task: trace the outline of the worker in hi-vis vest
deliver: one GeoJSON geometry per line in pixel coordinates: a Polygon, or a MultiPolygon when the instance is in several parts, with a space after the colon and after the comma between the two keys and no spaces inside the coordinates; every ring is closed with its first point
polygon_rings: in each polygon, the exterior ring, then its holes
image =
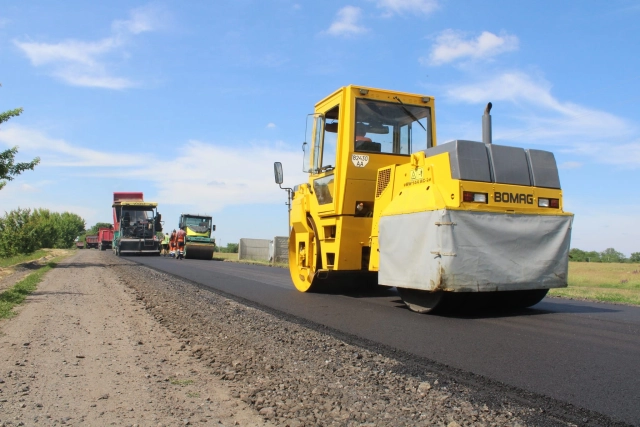
{"type": "Polygon", "coordinates": [[[170,255],[171,257],[175,257],[176,255],[176,249],[177,245],[176,238],[176,230],[173,230],[170,236],[170,255]]]}
{"type": "Polygon", "coordinates": [[[168,233],[165,233],[165,234],[161,243],[161,254],[166,257],[169,252],[169,249],[170,237],[168,233]]]}
{"type": "Polygon", "coordinates": [[[179,259],[183,259],[185,254],[185,249],[186,233],[184,230],[180,229],[176,231],[176,240],[177,244],[176,253],[176,258],[179,259]]]}

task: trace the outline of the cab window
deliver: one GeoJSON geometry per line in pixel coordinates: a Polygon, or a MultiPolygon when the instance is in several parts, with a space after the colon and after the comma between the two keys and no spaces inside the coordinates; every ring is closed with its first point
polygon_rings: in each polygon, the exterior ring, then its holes
{"type": "Polygon", "coordinates": [[[356,99],[356,119],[354,141],[354,150],[358,152],[365,152],[404,155],[410,155],[415,150],[423,149],[429,147],[429,138],[431,134],[430,125],[430,108],[400,103],[384,102],[365,99],[356,99]]]}
{"type": "Polygon", "coordinates": [[[303,163],[303,171],[308,173],[317,174],[329,171],[335,169],[337,153],[337,137],[338,125],[339,105],[322,114],[320,113],[309,115],[307,121],[307,140],[311,142],[311,151],[306,141],[303,145],[304,156],[303,163]]]}
{"type": "Polygon", "coordinates": [[[338,126],[339,106],[337,106],[326,112],[324,116],[325,118],[324,133],[322,153],[322,171],[328,171],[334,169],[336,165],[337,136],[338,126]]]}

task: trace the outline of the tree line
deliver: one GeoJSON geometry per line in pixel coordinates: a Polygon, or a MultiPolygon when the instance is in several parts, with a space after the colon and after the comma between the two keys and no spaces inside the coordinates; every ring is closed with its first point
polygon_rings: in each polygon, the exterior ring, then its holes
{"type": "Polygon", "coordinates": [[[575,248],[574,248],[569,251],[570,261],[581,262],[590,262],[613,263],[623,263],[627,262],[634,263],[640,263],[640,252],[631,253],[630,257],[628,258],[622,253],[617,251],[613,248],[608,248],[601,252],[593,251],[585,251],[575,248]]]}
{"type": "MultiPolygon", "coordinates": [[[[5,258],[21,254],[28,254],[42,248],[68,248],[72,246],[75,238],[85,230],[85,221],[78,215],[67,212],[59,213],[50,211],[46,209],[18,209],[8,212],[0,218],[0,257],[5,258]]],[[[23,172],[34,169],[40,162],[39,156],[29,162],[16,162],[18,147],[16,146],[0,152],[0,191],[10,181],[23,172]]],[[[23,111],[22,107],[0,113],[0,125],[12,118],[19,116],[23,111]]]]}
{"type": "Polygon", "coordinates": [[[28,254],[42,248],[68,248],[72,246],[77,236],[84,232],[86,222],[81,217],[73,213],[66,212],[60,213],[52,212],[47,209],[23,209],[19,208],[6,213],[0,219],[0,257],[5,258],[21,254],[28,254]]]}
{"type": "Polygon", "coordinates": [[[224,247],[218,247],[217,250],[222,253],[238,253],[239,248],[239,244],[237,243],[229,243],[224,247]]]}

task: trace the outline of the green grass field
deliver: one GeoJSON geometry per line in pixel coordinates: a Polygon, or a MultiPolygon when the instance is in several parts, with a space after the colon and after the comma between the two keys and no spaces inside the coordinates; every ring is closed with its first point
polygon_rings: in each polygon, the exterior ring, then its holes
{"type": "Polygon", "coordinates": [[[549,296],[554,296],[597,301],[640,305],[640,264],[618,263],[593,263],[569,262],[569,284],[568,288],[550,290],[549,296]]]}
{"type": "Polygon", "coordinates": [[[234,260],[238,260],[238,253],[227,253],[215,252],[213,255],[213,259],[216,260],[222,260],[224,261],[228,260],[232,261],[234,260]]]}

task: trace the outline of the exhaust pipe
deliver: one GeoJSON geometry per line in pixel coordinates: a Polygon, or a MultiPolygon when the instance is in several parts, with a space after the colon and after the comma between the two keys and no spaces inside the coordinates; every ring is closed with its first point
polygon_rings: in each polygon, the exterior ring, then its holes
{"type": "Polygon", "coordinates": [[[492,125],[490,112],[493,104],[489,102],[486,107],[482,119],[482,139],[483,143],[488,144],[492,144],[492,125]]]}

